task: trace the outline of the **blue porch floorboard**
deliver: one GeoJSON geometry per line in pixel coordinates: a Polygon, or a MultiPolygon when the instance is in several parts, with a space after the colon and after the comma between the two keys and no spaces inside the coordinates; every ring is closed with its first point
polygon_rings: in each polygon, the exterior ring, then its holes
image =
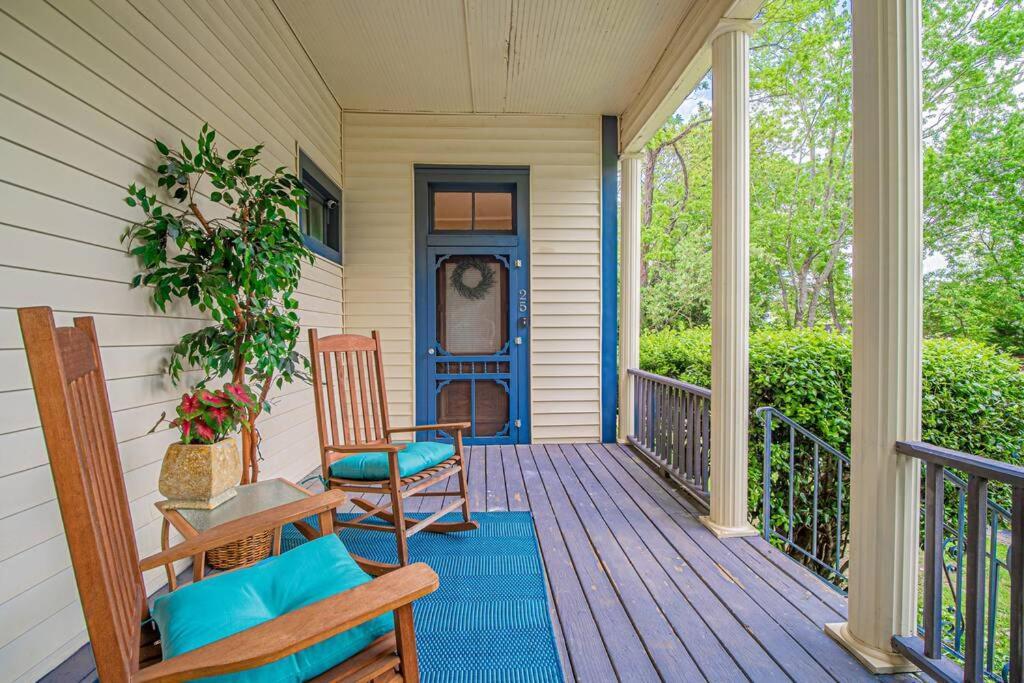
{"type": "MultiPolygon", "coordinates": [[[[468,453],[468,481],[474,510],[530,510],[533,514],[549,584],[553,622],[566,676],[579,681],[738,680],[853,681],[875,679],[822,631],[826,622],[846,620],[846,599],[760,538],[718,539],[698,522],[698,507],[643,463],[631,449],[613,444],[472,447],[468,453]]],[[[79,681],[90,679],[91,657],[78,653],[49,675],[48,680],[79,681]]],[[[408,512],[430,512],[447,503],[447,497],[414,498],[408,512]]],[[[454,478],[447,479],[448,491],[454,491],[454,478]]]]}

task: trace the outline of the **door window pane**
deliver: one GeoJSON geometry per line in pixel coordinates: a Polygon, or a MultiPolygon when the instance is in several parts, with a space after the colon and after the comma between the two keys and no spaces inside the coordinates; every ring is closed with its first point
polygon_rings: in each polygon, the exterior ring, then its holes
{"type": "Polygon", "coordinates": [[[443,386],[437,396],[437,418],[439,423],[471,422],[471,382],[467,380],[455,380],[443,386]]]}
{"type": "Polygon", "coordinates": [[[512,203],[512,194],[508,192],[477,192],[475,196],[474,221],[474,230],[492,230],[509,231],[513,230],[512,203]]]}
{"type": "Polygon", "coordinates": [[[432,194],[433,202],[432,230],[441,232],[456,231],[474,231],[511,232],[515,230],[514,213],[514,193],[510,191],[450,191],[434,189],[432,194]]]}
{"type": "Polygon", "coordinates": [[[504,347],[508,337],[508,273],[503,262],[491,256],[456,256],[445,260],[437,270],[437,338],[442,348],[452,355],[485,355],[497,353],[504,347]]]}
{"type": "Polygon", "coordinates": [[[437,418],[439,423],[473,422],[473,416],[475,412],[475,421],[472,435],[477,437],[494,436],[504,431],[509,421],[509,396],[503,384],[492,380],[454,380],[443,386],[437,394],[437,418]],[[475,385],[475,411],[474,410],[474,383],[475,385]]]}
{"type": "Polygon", "coordinates": [[[508,393],[503,385],[493,380],[477,380],[476,385],[476,413],[475,436],[493,436],[502,431],[509,420],[509,398],[508,393]]]}
{"type": "Polygon", "coordinates": [[[444,231],[463,231],[472,230],[473,212],[473,192],[434,192],[434,229],[444,231]]]}

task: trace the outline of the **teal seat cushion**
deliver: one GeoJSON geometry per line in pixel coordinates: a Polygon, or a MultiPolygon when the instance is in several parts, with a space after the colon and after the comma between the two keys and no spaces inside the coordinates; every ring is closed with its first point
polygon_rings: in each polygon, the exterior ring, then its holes
{"type": "MultiPolygon", "coordinates": [[[[450,444],[424,441],[397,445],[406,447],[398,453],[399,471],[401,477],[408,477],[441,463],[454,455],[454,446],[450,444]]],[[[347,479],[360,480],[385,480],[389,478],[387,452],[371,452],[348,455],[330,465],[331,476],[347,479]]]]}
{"type": "MultiPolygon", "coordinates": [[[[279,616],[370,581],[371,577],[354,562],[338,537],[332,535],[311,541],[281,555],[269,558],[251,567],[214,576],[155,599],[152,615],[159,629],[164,659],[169,659],[273,619],[279,616]]],[[[262,683],[299,682],[316,676],[365,649],[373,641],[392,630],[394,626],[392,613],[386,613],[374,619],[277,661],[248,671],[202,679],[206,681],[241,681],[262,683]]]]}

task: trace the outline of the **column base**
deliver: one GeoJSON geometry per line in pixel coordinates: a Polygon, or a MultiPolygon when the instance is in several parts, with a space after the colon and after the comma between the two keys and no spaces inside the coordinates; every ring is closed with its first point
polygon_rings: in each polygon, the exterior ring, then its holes
{"type": "Polygon", "coordinates": [[[758,536],[759,532],[756,528],[749,524],[738,527],[734,527],[722,526],[711,520],[709,515],[699,516],[700,522],[720,539],[737,537],[758,536]]]}
{"type": "Polygon", "coordinates": [[[917,666],[898,653],[881,650],[859,639],[849,631],[848,622],[825,624],[824,629],[827,634],[857,658],[866,669],[873,674],[890,674],[914,672],[920,670],[917,666]]]}

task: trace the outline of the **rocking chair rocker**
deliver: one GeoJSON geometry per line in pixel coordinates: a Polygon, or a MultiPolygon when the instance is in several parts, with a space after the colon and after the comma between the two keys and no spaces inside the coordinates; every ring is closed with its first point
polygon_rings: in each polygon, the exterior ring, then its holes
{"type": "Polygon", "coordinates": [[[477,529],[479,524],[471,519],[461,433],[471,426],[467,423],[436,424],[395,428],[390,426],[380,338],[375,330],[370,337],[346,334],[319,337],[316,328],[309,332],[315,404],[322,455],[322,475],[326,488],[359,494],[378,494],[384,497],[379,504],[357,496],[350,500],[364,512],[349,520],[336,520],[337,526],[395,534],[399,566],[409,564],[408,538],[421,531],[444,533],[477,529]],[[403,510],[405,501],[415,496],[454,496],[455,500],[423,519],[405,517],[403,510]],[[453,435],[453,444],[428,441],[393,443],[392,435],[442,430],[453,435]],[[458,476],[458,493],[426,490],[453,476],[458,476]],[[461,507],[463,521],[441,522],[436,520],[461,507]],[[371,516],[383,520],[387,525],[367,523],[371,516]]]}
{"type": "Polygon", "coordinates": [[[411,602],[437,589],[437,575],[425,564],[411,565],[372,579],[347,552],[332,530],[331,519],[345,496],[333,490],[211,528],[171,548],[140,561],[92,318],[76,318],[74,327],[56,328],[50,308],[37,307],[18,310],[43,430],[79,592],[99,676],[105,682],[181,681],[240,672],[245,681],[284,680],[347,681],[419,681],[411,602]],[[319,516],[322,537],[252,566],[204,579],[156,599],[151,615],[141,572],[162,567],[261,532],[272,531],[311,516],[319,516]]]}

